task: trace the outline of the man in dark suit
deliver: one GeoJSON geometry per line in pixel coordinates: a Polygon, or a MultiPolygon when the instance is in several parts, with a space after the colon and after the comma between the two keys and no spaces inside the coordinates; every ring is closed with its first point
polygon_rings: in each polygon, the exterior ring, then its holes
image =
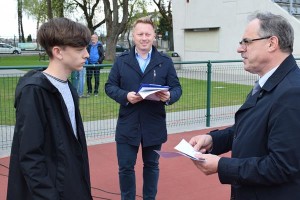
{"type": "Polygon", "coordinates": [[[280,200],[284,199],[295,200],[300,200],[300,152],[299,148],[300,140],[300,71],[292,54],[293,50],[294,34],[293,29],[287,20],[281,16],[268,13],[256,13],[251,19],[245,30],[242,40],[237,50],[242,56],[245,70],[251,73],[258,74],[260,78],[258,82],[260,87],[256,93],[250,92],[245,102],[235,114],[235,124],[223,130],[217,130],[205,135],[201,135],[191,138],[190,144],[203,153],[195,155],[206,160],[204,162],[194,161],[195,165],[204,173],[208,175],[217,173],[221,184],[231,184],[231,199],[240,200],[260,199],[267,200],[280,200]],[[232,158],[216,156],[232,150],[232,158]]]}
{"type": "Polygon", "coordinates": [[[167,141],[166,117],[165,106],[170,105],[178,101],[182,93],[181,87],[173,64],[171,59],[166,55],[157,51],[157,49],[152,45],[155,37],[154,25],[150,18],[146,17],[137,20],[134,25],[133,32],[133,38],[135,45],[130,51],[124,53],[118,57],[113,66],[109,75],[105,88],[106,94],[120,104],[119,115],[116,130],[116,137],[117,153],[119,168],[119,178],[121,194],[121,199],[130,200],[135,200],[136,193],[135,176],[134,168],[140,143],[142,147],[142,155],[144,164],[143,173],[143,200],[154,200],[156,196],[159,173],[159,155],[153,150],[160,150],[163,143],[167,141]],[[139,89],[141,83],[166,85],[170,87],[170,91],[157,92],[156,94],[160,101],[145,100],[135,92],[139,89]]]}

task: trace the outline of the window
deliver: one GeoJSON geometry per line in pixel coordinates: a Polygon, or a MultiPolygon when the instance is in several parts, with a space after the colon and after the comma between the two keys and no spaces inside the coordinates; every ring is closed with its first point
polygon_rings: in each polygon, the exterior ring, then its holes
{"type": "Polygon", "coordinates": [[[187,51],[191,51],[204,52],[202,51],[211,52],[215,52],[219,51],[219,28],[201,28],[199,29],[186,29],[185,32],[185,38],[184,36],[185,42],[185,50],[187,51]]]}

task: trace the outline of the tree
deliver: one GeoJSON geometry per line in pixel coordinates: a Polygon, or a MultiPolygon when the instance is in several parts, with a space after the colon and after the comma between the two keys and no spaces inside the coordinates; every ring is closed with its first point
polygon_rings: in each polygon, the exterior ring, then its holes
{"type": "Polygon", "coordinates": [[[115,54],[115,47],[121,34],[126,32],[131,28],[130,24],[134,21],[129,17],[129,9],[132,17],[134,12],[135,7],[145,8],[141,10],[146,14],[145,4],[146,6],[146,0],[103,0],[104,12],[104,19],[95,23],[95,18],[97,17],[96,13],[99,12],[99,4],[100,0],[74,0],[75,4],[82,10],[87,23],[88,28],[90,29],[92,33],[105,22],[106,26],[106,30],[107,34],[106,41],[106,59],[110,60],[114,60],[115,54]],[[130,2],[130,8],[128,7],[130,2]]]}
{"type": "MultiPolygon", "coordinates": [[[[171,6],[171,0],[153,0],[153,1],[158,8],[159,11],[161,15],[164,19],[163,21],[161,20],[165,25],[166,28],[168,32],[169,48],[172,52],[174,50],[174,46],[173,31],[172,13],[171,6]],[[167,1],[167,3],[164,2],[167,1]]],[[[162,35],[165,35],[165,33],[162,33],[162,35]]]]}
{"type": "Polygon", "coordinates": [[[17,7],[18,11],[18,30],[19,38],[19,42],[25,42],[24,32],[23,25],[23,20],[22,22],[23,14],[22,12],[23,8],[23,0],[18,0],[18,2],[16,3],[18,3],[17,7]]]}
{"type": "Polygon", "coordinates": [[[23,9],[24,13],[33,18],[36,19],[36,33],[41,23],[45,22],[48,18],[47,13],[47,4],[46,0],[24,0],[23,9]]]}
{"type": "Polygon", "coordinates": [[[95,19],[96,15],[96,12],[99,12],[99,4],[100,0],[93,0],[95,1],[87,0],[81,0],[83,1],[74,0],[75,4],[83,11],[83,14],[87,23],[87,25],[89,29],[91,32],[92,33],[103,24],[105,23],[105,19],[102,20],[94,24],[95,19]]]}
{"type": "Polygon", "coordinates": [[[53,18],[52,5],[52,0],[46,0],[47,4],[46,3],[47,7],[47,11],[48,19],[52,19],[53,18]]]}
{"type": "MultiPolygon", "coordinates": [[[[23,8],[23,12],[37,20],[36,28],[38,31],[40,24],[54,17],[64,17],[64,10],[65,10],[64,6],[65,0],[22,0],[24,1],[23,8]]],[[[69,8],[69,3],[65,6],[69,8]]]]}
{"type": "Polygon", "coordinates": [[[129,46],[129,48],[131,48],[130,35],[132,26],[134,22],[134,21],[143,16],[145,16],[148,14],[147,11],[147,6],[149,3],[150,2],[146,3],[146,1],[144,0],[133,0],[135,1],[131,1],[129,5],[129,12],[128,21],[125,28],[123,33],[125,34],[126,32],[126,38],[128,42],[129,46]]]}
{"type": "Polygon", "coordinates": [[[54,16],[59,17],[64,17],[64,5],[65,1],[63,0],[53,0],[52,4],[53,2],[52,7],[54,12],[54,16]]]}
{"type": "Polygon", "coordinates": [[[125,30],[127,24],[128,18],[128,0],[123,0],[122,2],[117,0],[112,0],[112,10],[111,7],[110,0],[103,0],[105,17],[106,27],[107,32],[106,55],[106,59],[109,60],[114,60],[115,55],[116,51],[115,47],[117,43],[119,35],[125,30]],[[120,19],[120,14],[122,17],[122,19],[120,19]],[[122,12],[121,14],[118,12],[122,12]]]}
{"type": "Polygon", "coordinates": [[[30,33],[27,38],[26,42],[32,42],[32,37],[30,33]]]}
{"type": "Polygon", "coordinates": [[[51,19],[55,17],[64,17],[64,6],[65,0],[46,0],[47,9],[47,13],[48,19],[51,19]]]}
{"type": "Polygon", "coordinates": [[[159,23],[157,33],[161,35],[162,35],[162,39],[165,40],[169,40],[168,35],[166,35],[166,32],[169,32],[169,25],[167,20],[165,20],[167,19],[162,17],[160,18],[159,19],[159,23]]]}

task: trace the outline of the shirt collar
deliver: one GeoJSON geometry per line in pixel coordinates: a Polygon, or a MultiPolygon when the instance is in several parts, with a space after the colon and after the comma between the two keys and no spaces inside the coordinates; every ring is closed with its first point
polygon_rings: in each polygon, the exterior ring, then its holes
{"type": "Polygon", "coordinates": [[[147,58],[145,59],[143,59],[137,51],[135,47],[135,53],[136,57],[140,58],[141,59],[146,60],[150,58],[151,58],[152,51],[152,47],[150,50],[147,55],[147,58]]]}
{"type": "Polygon", "coordinates": [[[279,66],[278,66],[276,67],[275,67],[265,74],[264,76],[260,77],[259,82],[259,84],[262,88],[263,86],[269,78],[276,70],[279,66]]]}

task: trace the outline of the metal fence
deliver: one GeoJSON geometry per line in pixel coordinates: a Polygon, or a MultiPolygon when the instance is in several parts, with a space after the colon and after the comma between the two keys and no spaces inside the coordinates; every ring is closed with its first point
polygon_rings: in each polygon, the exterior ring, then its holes
{"type": "MultiPolygon", "coordinates": [[[[251,89],[257,76],[244,71],[243,64],[240,60],[224,61],[175,62],[174,62],[182,86],[183,94],[180,100],[174,104],[166,107],[167,113],[167,127],[169,133],[178,132],[186,130],[194,130],[206,127],[225,125],[232,124],[235,112],[244,101],[246,96],[251,89]]],[[[91,96],[88,98],[80,98],[80,109],[84,124],[87,140],[89,144],[109,142],[114,140],[114,136],[119,105],[107,96],[104,91],[104,87],[111,65],[100,65],[102,69],[100,75],[100,90],[98,96],[91,96]]],[[[10,149],[13,135],[15,120],[14,97],[15,88],[19,78],[30,69],[37,68],[32,66],[20,67],[10,67],[0,66],[0,152],[8,152],[10,149]]]]}

